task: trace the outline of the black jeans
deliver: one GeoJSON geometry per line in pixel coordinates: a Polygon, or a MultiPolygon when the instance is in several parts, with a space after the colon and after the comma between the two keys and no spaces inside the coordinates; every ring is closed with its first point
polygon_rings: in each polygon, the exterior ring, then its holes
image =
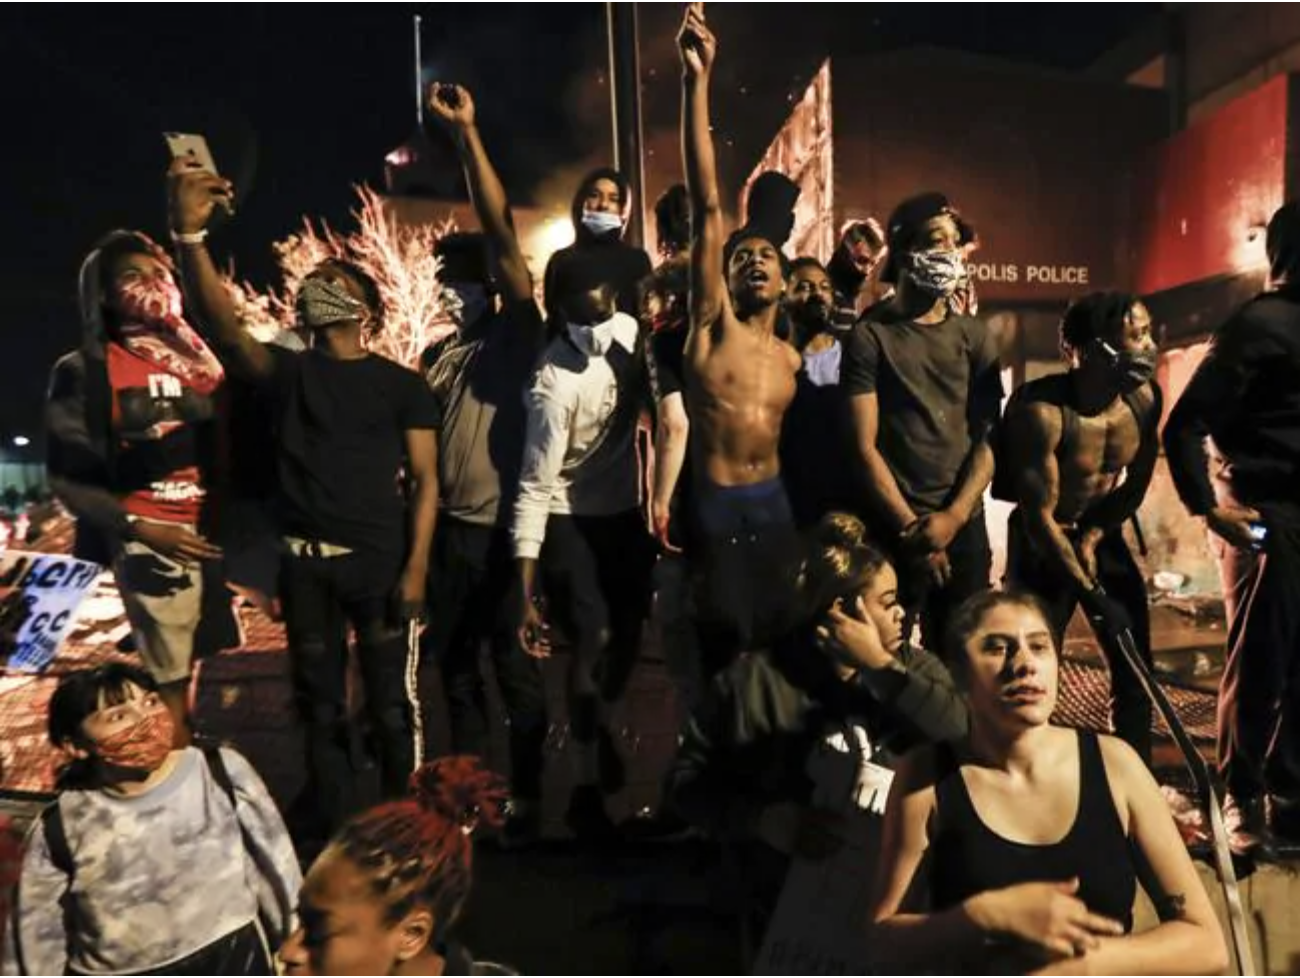
{"type": "Polygon", "coordinates": [[[544,744],[547,732],[546,702],[540,663],[523,652],[512,633],[509,602],[514,584],[514,568],[508,530],[442,518],[435,538],[429,597],[429,626],[425,632],[423,647],[440,669],[448,706],[452,748],[455,753],[487,756],[489,721],[484,678],[480,667],[479,650],[486,640],[508,721],[513,795],[524,800],[540,800],[544,744]]]}
{"type": "Polygon", "coordinates": [[[347,697],[348,659],[347,630],[350,625],[355,635],[367,716],[378,752],[381,786],[386,798],[404,797],[417,754],[415,720],[419,710],[414,681],[418,655],[411,655],[408,628],[396,619],[394,596],[403,564],[398,556],[357,551],[334,558],[285,557],[282,564],[281,587],[296,703],[306,727],[308,779],[324,829],[331,834],[368,801],[360,796],[357,775],[364,762],[360,738],[349,717],[347,697]]]}
{"type": "MultiPolygon", "coordinates": [[[[1220,561],[1228,623],[1227,658],[1220,688],[1218,718],[1218,752],[1220,772],[1230,792],[1239,798],[1252,800],[1268,794],[1292,805],[1300,804],[1300,508],[1292,504],[1244,503],[1259,510],[1269,533],[1262,553],[1242,551],[1215,537],[1213,543],[1220,561]]],[[[1225,482],[1215,486],[1222,504],[1234,503],[1225,482]]]]}
{"type": "Polygon", "coordinates": [[[909,615],[908,623],[919,620],[922,646],[940,656],[945,653],[944,645],[949,622],[957,608],[969,598],[989,589],[992,566],[992,555],[984,513],[981,508],[958,533],[946,551],[951,569],[951,578],[947,585],[940,587],[930,580],[927,571],[909,564],[901,552],[898,534],[883,531],[869,523],[869,540],[883,544],[894,565],[900,581],[901,600],[909,615]]]}
{"type": "MultiPolygon", "coordinates": [[[[1053,618],[1052,624],[1058,635],[1063,635],[1078,605],[1078,587],[1072,578],[1037,552],[1018,510],[1010,517],[1008,543],[1007,576],[1009,584],[1035,594],[1045,601],[1053,618]]],[[[1123,536],[1122,529],[1114,529],[1105,536],[1096,549],[1098,582],[1109,596],[1121,604],[1130,617],[1137,649],[1148,669],[1152,667],[1149,603],[1145,580],[1123,536]]],[[[1111,720],[1115,733],[1130,744],[1150,766],[1152,758],[1152,708],[1141,684],[1118,649],[1103,636],[1099,636],[1099,645],[1106,658],[1111,680],[1111,720]]]]}
{"type": "Polygon", "coordinates": [[[574,644],[569,679],[571,729],[576,742],[591,743],[598,734],[600,704],[614,702],[622,696],[633,670],[640,647],[641,629],[649,611],[650,579],[653,557],[652,542],[638,510],[610,516],[550,516],[540,560],[549,614],[574,644]]]}

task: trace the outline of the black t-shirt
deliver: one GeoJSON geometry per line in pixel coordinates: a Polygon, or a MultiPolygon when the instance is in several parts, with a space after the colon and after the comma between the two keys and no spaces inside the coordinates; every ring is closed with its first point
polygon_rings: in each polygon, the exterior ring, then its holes
{"type": "Polygon", "coordinates": [[[507,525],[511,517],[524,451],[526,420],[525,395],[542,348],[543,329],[538,310],[531,301],[509,307],[444,340],[427,352],[426,380],[432,390],[442,419],[439,453],[440,510],[444,515],[478,525],[507,525]]]}
{"type": "Polygon", "coordinates": [[[839,384],[816,385],[805,370],[801,369],[797,377],[796,394],[784,418],[780,447],[781,471],[797,526],[810,527],[828,513],[840,511],[855,512],[860,506],[859,482],[854,476],[855,468],[843,461],[852,457],[853,447],[851,415],[839,384]]]}
{"type": "Polygon", "coordinates": [[[1215,332],[1210,349],[1172,412],[1164,433],[1169,469],[1181,498],[1193,513],[1204,514],[1217,504],[1207,469],[1204,444],[1208,434],[1228,467],[1225,473],[1238,500],[1247,505],[1294,504],[1300,471],[1300,289],[1262,295],[1245,306],[1215,332]]]}
{"type": "Polygon", "coordinates": [[[616,292],[620,311],[636,316],[638,312],[640,282],[651,273],[651,263],[645,252],[614,237],[607,237],[581,241],[554,254],[549,261],[544,275],[544,298],[547,317],[553,320],[564,296],[573,291],[586,291],[593,282],[609,283],[616,292]]]}
{"type": "Polygon", "coordinates": [[[877,445],[909,505],[923,515],[941,508],[948,503],[976,437],[986,437],[999,419],[1003,394],[996,342],[985,323],[971,316],[953,315],[938,325],[921,325],[909,320],[892,318],[889,308],[875,307],[846,337],[841,383],[848,398],[873,393],[878,397],[879,419],[877,445]]]}
{"type": "Polygon", "coordinates": [[[684,370],[685,348],[688,332],[683,325],[679,328],[666,328],[651,334],[648,340],[649,348],[649,365],[655,400],[659,401],[671,395],[684,393],[684,370]]]}
{"type": "Polygon", "coordinates": [[[437,404],[423,379],[417,373],[378,355],[343,362],[316,351],[299,353],[270,347],[275,363],[273,389],[278,427],[280,512],[283,531],[289,535],[387,555],[406,551],[407,506],[400,477],[406,453],[405,434],[409,430],[436,429],[440,422],[437,404]]]}

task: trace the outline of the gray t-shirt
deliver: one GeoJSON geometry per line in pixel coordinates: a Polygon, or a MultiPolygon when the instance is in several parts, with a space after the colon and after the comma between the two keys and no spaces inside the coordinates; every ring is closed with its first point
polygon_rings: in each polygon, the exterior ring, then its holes
{"type": "Polygon", "coordinates": [[[846,341],[841,384],[848,397],[874,393],[878,397],[879,421],[877,444],[908,504],[921,515],[943,508],[953,493],[975,439],[986,437],[999,418],[1003,394],[996,342],[983,320],[954,314],[938,325],[920,325],[910,320],[890,318],[889,308],[877,307],[853,328],[846,341]]]}
{"type": "Polygon", "coordinates": [[[425,375],[442,409],[439,455],[440,512],[445,516],[478,526],[506,525],[512,511],[524,446],[525,412],[523,399],[542,348],[543,328],[537,308],[521,303],[442,342],[428,353],[431,364],[425,375]]]}
{"type": "Polygon", "coordinates": [[[5,960],[5,973],[43,975],[133,973],[164,968],[261,918],[273,949],[289,934],[302,877],[284,822],[259,777],[240,754],[222,747],[221,755],[235,791],[237,811],[232,813],[228,794],[215,780],[200,749],[188,748],[167,779],[141,796],[122,797],[95,790],[67,790],[57,800],[75,873],[70,877],[53,861],[39,819],[29,837],[5,960]]]}

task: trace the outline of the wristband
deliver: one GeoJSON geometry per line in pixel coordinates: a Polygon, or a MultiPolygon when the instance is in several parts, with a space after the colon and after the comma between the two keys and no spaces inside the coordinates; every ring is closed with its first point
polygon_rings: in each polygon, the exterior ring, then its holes
{"type": "Polygon", "coordinates": [[[205,228],[195,232],[189,233],[172,230],[171,235],[173,241],[177,244],[191,246],[201,245],[205,243],[208,236],[208,232],[205,228]]]}

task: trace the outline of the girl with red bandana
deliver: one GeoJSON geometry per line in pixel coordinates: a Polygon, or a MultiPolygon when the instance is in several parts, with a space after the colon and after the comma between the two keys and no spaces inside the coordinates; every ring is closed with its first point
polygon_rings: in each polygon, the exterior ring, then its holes
{"type": "Polygon", "coordinates": [[[203,537],[219,436],[219,405],[225,378],[221,364],[184,317],[182,295],[166,253],[140,232],[119,231],[107,236],[83,263],[81,275],[82,348],[60,359],[54,370],[47,407],[48,466],[52,488],[78,520],[78,556],[113,566],[139,651],[172,714],[178,747],[188,742],[188,692],[196,635],[204,608],[204,584],[219,585],[219,549],[203,537]]]}

